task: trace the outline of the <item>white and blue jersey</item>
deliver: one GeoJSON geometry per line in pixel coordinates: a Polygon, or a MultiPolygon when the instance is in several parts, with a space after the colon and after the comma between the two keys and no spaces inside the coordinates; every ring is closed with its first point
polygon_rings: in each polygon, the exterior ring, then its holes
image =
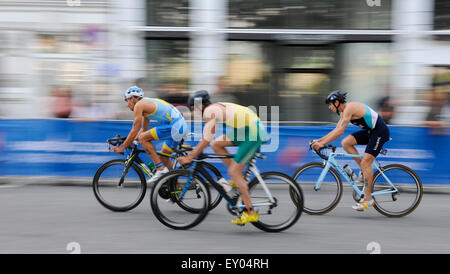
{"type": "Polygon", "coordinates": [[[351,123],[362,128],[362,130],[356,132],[351,135],[356,139],[358,145],[367,145],[365,152],[370,154],[376,157],[379,153],[384,143],[388,141],[390,137],[389,129],[385,123],[381,116],[368,106],[363,104],[366,110],[366,112],[364,116],[360,118],[351,120],[351,123]]]}
{"type": "Polygon", "coordinates": [[[349,122],[364,129],[368,130],[372,130],[376,127],[378,118],[380,116],[375,111],[365,104],[363,104],[366,110],[366,111],[365,115],[361,118],[352,120],[349,122]]]}

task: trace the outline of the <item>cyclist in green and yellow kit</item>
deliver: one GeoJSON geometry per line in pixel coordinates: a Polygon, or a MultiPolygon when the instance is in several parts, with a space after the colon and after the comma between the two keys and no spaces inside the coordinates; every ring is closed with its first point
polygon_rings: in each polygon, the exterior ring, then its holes
{"type": "Polygon", "coordinates": [[[191,109],[194,108],[201,110],[203,118],[206,122],[203,132],[203,138],[192,152],[186,156],[177,158],[181,164],[187,164],[195,158],[210,144],[214,151],[218,154],[225,155],[229,154],[226,147],[231,146],[239,146],[238,151],[233,159],[222,159],[227,166],[231,178],[241,194],[242,200],[246,208],[241,216],[231,222],[240,225],[250,222],[255,222],[259,220],[258,213],[253,209],[247,184],[242,173],[248,162],[251,161],[255,154],[266,140],[267,134],[265,127],[256,114],[248,108],[234,103],[211,103],[209,94],[205,89],[191,94],[188,100],[188,105],[191,109]],[[227,128],[227,132],[213,140],[218,126],[225,124],[227,128]]]}

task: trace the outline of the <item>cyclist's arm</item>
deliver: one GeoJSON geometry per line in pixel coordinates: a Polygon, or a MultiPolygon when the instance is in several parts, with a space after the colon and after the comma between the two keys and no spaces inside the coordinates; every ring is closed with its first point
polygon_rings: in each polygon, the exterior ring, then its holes
{"type": "Polygon", "coordinates": [[[214,137],[216,131],[217,125],[217,123],[215,119],[210,119],[205,125],[203,132],[203,137],[202,139],[196,147],[188,156],[191,160],[195,158],[207,147],[214,137]]]}
{"type": "Polygon", "coordinates": [[[338,122],[336,128],[334,129],[328,134],[320,139],[318,140],[324,145],[325,145],[333,141],[341,136],[345,131],[350,122],[352,116],[354,111],[353,107],[349,104],[342,114],[341,118],[338,122]]]}
{"type": "Polygon", "coordinates": [[[136,137],[137,138],[138,138],[140,134],[148,130],[150,120],[145,117],[142,117],[142,126],[136,137]]]}
{"type": "Polygon", "coordinates": [[[217,115],[221,116],[219,115],[223,112],[222,111],[216,107],[212,106],[208,106],[204,111],[203,116],[206,121],[207,121],[204,128],[203,133],[203,137],[202,139],[196,147],[188,156],[189,160],[191,160],[197,157],[209,144],[213,139],[215,135],[217,126],[217,119],[218,119],[217,115]]]}
{"type": "Polygon", "coordinates": [[[143,113],[142,104],[136,104],[134,110],[134,120],[132,128],[123,144],[121,145],[121,149],[124,149],[131,145],[133,141],[137,136],[139,132],[143,118],[143,113]]]}
{"type": "MultiPolygon", "coordinates": [[[[331,137],[330,136],[334,135],[336,130],[337,130],[337,127],[331,131],[326,135],[316,140],[316,141],[321,142],[322,142],[327,139],[331,137]]],[[[341,123],[342,119],[340,119],[337,124],[338,126],[341,123]]]]}

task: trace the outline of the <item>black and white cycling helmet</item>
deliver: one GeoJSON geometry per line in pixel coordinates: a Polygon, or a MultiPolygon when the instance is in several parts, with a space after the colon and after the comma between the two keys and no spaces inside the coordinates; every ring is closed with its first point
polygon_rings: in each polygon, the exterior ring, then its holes
{"type": "Polygon", "coordinates": [[[125,91],[123,95],[125,101],[133,96],[139,98],[143,98],[144,94],[142,89],[136,86],[132,86],[125,91]]]}

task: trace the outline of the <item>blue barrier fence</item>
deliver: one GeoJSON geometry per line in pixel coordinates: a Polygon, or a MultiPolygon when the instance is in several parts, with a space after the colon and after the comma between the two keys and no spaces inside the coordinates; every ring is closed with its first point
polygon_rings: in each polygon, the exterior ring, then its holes
{"type": "MultiPolygon", "coordinates": [[[[126,157],[108,151],[107,139],[119,134],[123,136],[127,135],[132,125],[131,121],[100,121],[92,122],[69,120],[34,119],[30,120],[11,120],[5,119],[0,121],[0,176],[10,175],[43,176],[93,177],[98,167],[103,163],[111,159],[126,157]]],[[[441,185],[450,184],[449,154],[450,135],[429,135],[429,128],[413,127],[394,127],[390,127],[392,140],[383,147],[388,149],[388,155],[381,155],[377,158],[383,165],[393,163],[400,163],[408,166],[416,171],[424,184],[441,185]]],[[[299,166],[312,161],[321,161],[320,157],[310,152],[308,144],[309,140],[323,136],[335,127],[327,126],[288,126],[272,127],[268,127],[272,138],[270,143],[263,146],[262,150],[267,155],[267,159],[258,161],[258,167],[263,171],[269,171],[278,170],[292,175],[299,166]]],[[[340,140],[348,134],[360,129],[351,125],[344,135],[332,144],[340,146],[340,140]]],[[[227,175],[225,167],[221,162],[212,161],[223,173],[227,175]]],[[[351,167],[357,171],[357,166],[352,159],[343,159],[342,162],[349,163],[351,167]]],[[[365,147],[361,146],[357,149],[362,153],[365,147]]],[[[141,158],[149,160],[148,156],[143,154],[141,158]]],[[[212,149],[208,148],[206,153],[212,153],[212,149]]],[[[156,143],[158,149],[162,143],[156,143]]],[[[231,153],[237,151],[232,148],[231,153]]]]}

